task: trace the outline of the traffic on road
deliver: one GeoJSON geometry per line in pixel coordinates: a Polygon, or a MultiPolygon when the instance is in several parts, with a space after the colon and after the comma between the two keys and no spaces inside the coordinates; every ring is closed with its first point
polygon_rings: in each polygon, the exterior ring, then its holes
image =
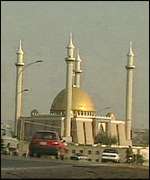
{"type": "Polygon", "coordinates": [[[50,178],[48,179],[61,178],[67,179],[76,178],[99,178],[114,179],[121,178],[128,179],[135,178],[144,179],[148,179],[149,173],[149,169],[145,167],[141,166],[132,166],[120,163],[115,164],[110,162],[108,163],[100,163],[85,161],[76,161],[68,159],[69,160],[53,159],[49,159],[45,157],[38,158],[36,157],[28,158],[16,156],[1,155],[1,178],[3,179],[12,178],[16,179],[29,178],[50,178]]]}

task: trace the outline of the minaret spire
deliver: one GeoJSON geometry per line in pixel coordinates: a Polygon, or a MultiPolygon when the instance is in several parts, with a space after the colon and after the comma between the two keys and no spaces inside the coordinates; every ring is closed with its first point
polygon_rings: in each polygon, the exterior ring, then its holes
{"type": "Polygon", "coordinates": [[[23,55],[24,54],[22,48],[21,43],[21,39],[19,42],[19,48],[18,48],[16,53],[21,55],[22,54],[23,55]]]}
{"type": "Polygon", "coordinates": [[[21,41],[20,39],[19,46],[20,51],[22,49],[21,46],[21,41]]]}
{"type": "Polygon", "coordinates": [[[134,56],[134,54],[132,48],[132,41],[130,41],[129,51],[128,56],[134,56]]]}
{"type": "Polygon", "coordinates": [[[69,42],[68,46],[67,47],[67,57],[65,59],[67,67],[66,76],[66,115],[64,125],[64,136],[66,137],[66,141],[71,141],[71,119],[72,103],[72,92],[73,76],[73,65],[75,60],[74,55],[74,48],[75,48],[72,41],[72,33],[70,33],[69,42]]]}
{"type": "Polygon", "coordinates": [[[72,32],[70,32],[69,45],[69,46],[74,48],[73,42],[71,41],[73,41],[72,38],[72,32]]]}
{"type": "Polygon", "coordinates": [[[79,48],[77,48],[77,61],[80,62],[81,62],[81,60],[79,52],[79,48]]]}
{"type": "Polygon", "coordinates": [[[126,139],[129,145],[130,144],[131,146],[132,142],[131,136],[132,126],[132,101],[133,97],[132,99],[133,83],[133,70],[135,69],[134,62],[134,54],[132,50],[132,42],[130,41],[129,51],[127,55],[127,66],[126,64],[127,73],[126,90],[126,116],[125,120],[126,118],[126,124],[125,122],[126,128],[126,139]]]}
{"type": "Polygon", "coordinates": [[[74,50],[75,46],[73,44],[73,39],[72,41],[73,37],[72,39],[72,33],[70,33],[68,46],[67,47],[67,51],[68,49],[67,53],[68,57],[69,57],[73,58],[74,54],[74,50]]]}
{"type": "Polygon", "coordinates": [[[23,87],[23,71],[24,67],[23,54],[24,54],[21,46],[21,39],[19,42],[19,48],[18,48],[16,53],[17,55],[17,62],[15,63],[16,67],[16,90],[15,105],[15,135],[18,136],[19,136],[18,131],[18,126],[19,118],[21,117],[22,113],[22,93],[18,93],[22,91],[23,87]]]}
{"type": "Polygon", "coordinates": [[[74,73],[75,71],[75,78],[74,76],[75,80],[74,78],[75,82],[74,80],[75,86],[76,87],[78,87],[79,89],[80,85],[80,75],[82,72],[81,68],[80,67],[81,63],[81,59],[79,53],[79,48],[77,48],[77,51],[75,63],[75,68],[74,73]]]}

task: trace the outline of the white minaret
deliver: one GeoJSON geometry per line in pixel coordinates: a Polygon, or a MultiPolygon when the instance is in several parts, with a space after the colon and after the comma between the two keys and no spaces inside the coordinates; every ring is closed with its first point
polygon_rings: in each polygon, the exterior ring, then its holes
{"type": "Polygon", "coordinates": [[[71,119],[72,103],[72,94],[73,78],[73,65],[75,60],[74,55],[74,48],[75,48],[72,41],[72,33],[70,33],[69,43],[67,47],[67,57],[65,59],[67,65],[66,80],[66,116],[64,124],[64,136],[66,137],[66,141],[68,139],[71,139],[71,119]]]}
{"type": "Polygon", "coordinates": [[[131,121],[132,123],[132,99],[133,83],[133,71],[135,67],[134,64],[134,55],[132,49],[132,42],[130,42],[129,54],[128,52],[127,56],[128,60],[127,59],[127,64],[126,68],[127,70],[127,74],[126,91],[126,128],[125,126],[126,130],[126,139],[129,145],[133,144],[132,143],[131,138],[131,131],[132,127],[130,126],[132,126],[131,121]]]}
{"type": "Polygon", "coordinates": [[[17,130],[18,122],[19,119],[21,115],[22,111],[22,98],[23,82],[23,67],[24,69],[23,54],[24,54],[21,46],[21,39],[20,41],[19,48],[18,48],[16,53],[17,55],[17,62],[15,63],[17,72],[16,73],[16,90],[15,105],[15,130],[14,128],[15,132],[16,137],[18,134],[17,130]]]}
{"type": "Polygon", "coordinates": [[[80,88],[80,78],[82,71],[80,66],[81,64],[81,59],[79,53],[79,49],[77,49],[77,56],[75,61],[75,65],[74,74],[75,72],[74,79],[74,86],[78,88],[80,88]]]}

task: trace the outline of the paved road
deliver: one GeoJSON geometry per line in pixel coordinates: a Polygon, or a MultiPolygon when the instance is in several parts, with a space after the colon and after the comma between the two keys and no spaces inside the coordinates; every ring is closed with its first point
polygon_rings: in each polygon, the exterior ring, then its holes
{"type": "Polygon", "coordinates": [[[41,178],[47,178],[52,179],[56,178],[71,179],[83,178],[94,179],[98,178],[107,179],[140,179],[148,179],[149,174],[148,173],[148,167],[141,167],[127,166],[123,164],[104,164],[87,162],[71,161],[65,161],[48,159],[40,158],[29,158],[17,157],[1,156],[1,170],[2,178],[12,178],[16,179],[41,178]]]}
{"type": "Polygon", "coordinates": [[[1,161],[1,165],[2,169],[9,169],[7,168],[11,169],[16,168],[14,169],[21,168],[27,168],[32,167],[30,168],[36,167],[40,167],[55,166],[59,165],[63,163],[61,160],[57,160],[56,162],[56,160],[41,158],[27,158],[14,156],[10,157],[12,156],[4,156],[2,155],[1,161]]]}

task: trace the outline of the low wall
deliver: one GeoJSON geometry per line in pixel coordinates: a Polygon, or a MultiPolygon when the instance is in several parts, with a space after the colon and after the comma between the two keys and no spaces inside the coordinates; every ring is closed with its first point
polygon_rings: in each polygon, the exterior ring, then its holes
{"type": "Polygon", "coordinates": [[[133,152],[136,154],[141,154],[147,162],[148,160],[149,162],[149,147],[144,147],[136,146],[131,147],[133,148],[133,152]]]}
{"type": "Polygon", "coordinates": [[[19,156],[21,156],[28,153],[29,146],[29,142],[25,141],[20,141],[19,146],[19,156]]]}
{"type": "Polygon", "coordinates": [[[69,152],[68,150],[67,158],[71,158],[69,157],[73,155],[76,153],[80,153],[84,155],[87,155],[90,160],[93,161],[101,162],[101,158],[103,150],[107,148],[113,147],[113,148],[118,150],[121,159],[120,160],[121,162],[125,162],[126,160],[126,151],[127,147],[112,146],[98,145],[81,145],[69,144],[68,146],[69,152]]]}
{"type": "MultiPolygon", "coordinates": [[[[126,162],[126,151],[128,147],[129,146],[114,146],[116,145],[109,146],[96,144],[94,145],[88,145],[74,144],[70,143],[69,145],[68,143],[68,152],[66,156],[66,158],[70,159],[70,156],[74,155],[76,153],[80,153],[84,155],[87,155],[90,160],[92,161],[101,162],[101,158],[103,150],[107,148],[113,148],[117,149],[120,155],[120,161],[122,162],[126,162]]],[[[145,160],[145,164],[149,165],[149,147],[139,147],[133,146],[132,149],[134,154],[139,154],[143,155],[143,156],[145,160]]],[[[19,155],[22,156],[24,154],[28,153],[29,143],[30,142],[24,141],[20,141],[19,148],[19,155]]]]}
{"type": "MultiPolygon", "coordinates": [[[[68,158],[76,153],[80,153],[84,155],[87,155],[90,160],[91,158],[91,161],[96,161],[101,162],[101,158],[103,150],[110,147],[118,150],[118,152],[120,155],[120,161],[122,162],[126,162],[126,152],[128,148],[128,146],[118,146],[114,145],[110,146],[102,145],[95,144],[97,145],[86,145],[72,144],[68,144],[68,148],[69,150],[67,155],[67,159],[68,158]]],[[[144,158],[146,162],[149,162],[149,147],[132,147],[134,155],[139,153],[139,154],[143,155],[144,158]]]]}

